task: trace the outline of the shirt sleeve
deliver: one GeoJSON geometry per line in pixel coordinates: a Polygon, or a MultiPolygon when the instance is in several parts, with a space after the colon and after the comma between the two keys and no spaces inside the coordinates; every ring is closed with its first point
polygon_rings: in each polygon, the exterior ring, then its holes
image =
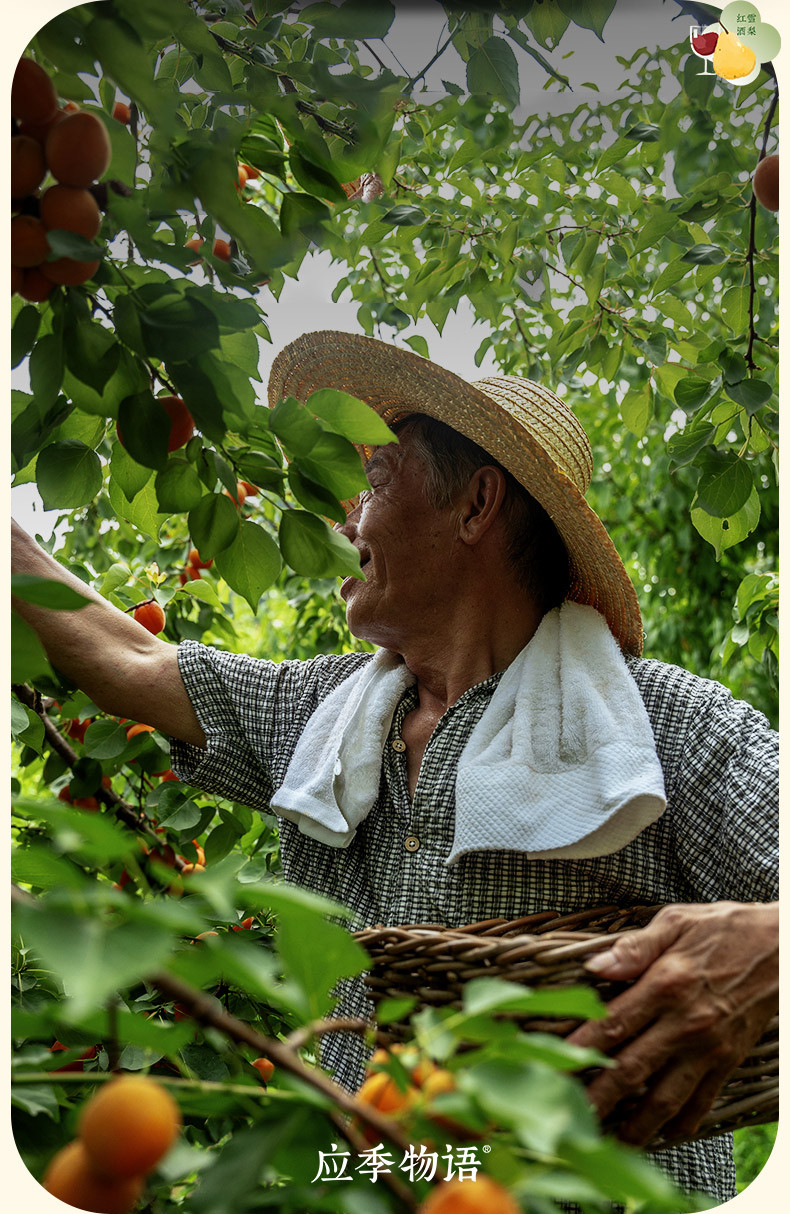
{"type": "Polygon", "coordinates": [[[778,736],[764,715],[745,702],[736,700],[728,690],[712,680],[694,679],[694,691],[686,717],[687,725],[671,796],[676,812],[676,840],[680,861],[690,880],[707,898],[765,902],[778,899],[778,736]]]}
{"type": "Polygon", "coordinates": [[[205,749],[171,738],[171,764],[177,776],[202,790],[267,811],[273,791],[280,785],[298,737],[320,701],[370,655],[321,656],[308,661],[274,662],[219,650],[193,641],[183,641],[178,648],[178,665],[188,695],[206,737],[205,749]]]}

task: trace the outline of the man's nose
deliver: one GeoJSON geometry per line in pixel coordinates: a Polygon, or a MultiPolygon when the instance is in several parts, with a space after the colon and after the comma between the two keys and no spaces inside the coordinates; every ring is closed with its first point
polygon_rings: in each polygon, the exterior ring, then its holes
{"type": "Polygon", "coordinates": [[[346,519],[344,523],[334,523],[333,529],[342,534],[352,542],[357,532],[357,526],[359,518],[360,503],[357,500],[347,511],[346,519]]]}

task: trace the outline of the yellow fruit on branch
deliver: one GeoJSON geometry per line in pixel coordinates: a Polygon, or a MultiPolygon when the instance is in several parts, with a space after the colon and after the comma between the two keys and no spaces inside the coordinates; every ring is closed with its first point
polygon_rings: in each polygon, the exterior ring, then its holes
{"type": "Polygon", "coordinates": [[[484,1173],[478,1173],[475,1180],[455,1178],[437,1183],[428,1197],[418,1208],[417,1214],[521,1214],[521,1208],[509,1192],[500,1184],[484,1173]]]}
{"type": "Polygon", "coordinates": [[[102,1175],[116,1179],[143,1175],[152,1169],[173,1145],[180,1131],[181,1119],[178,1107],[170,1094],[161,1084],[144,1075],[123,1075],[101,1087],[84,1108],[79,1125],[79,1137],[95,1171],[102,1175]]]}
{"type": "Polygon", "coordinates": [[[126,1177],[102,1176],[95,1171],[83,1143],[75,1140],[60,1150],[50,1162],[42,1180],[44,1189],[62,1202],[77,1209],[104,1214],[129,1214],[140,1198],[144,1181],[141,1175],[126,1177]]]}

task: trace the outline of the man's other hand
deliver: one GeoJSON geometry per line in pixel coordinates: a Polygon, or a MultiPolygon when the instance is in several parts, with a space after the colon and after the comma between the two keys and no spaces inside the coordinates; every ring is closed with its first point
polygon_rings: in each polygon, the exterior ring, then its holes
{"type": "Polygon", "coordinates": [[[666,1138],[693,1135],[730,1072],[745,1058],[778,1009],[778,904],[719,902],[708,904],[675,904],[663,908],[646,928],[623,933],[608,950],[589,959],[586,967],[598,976],[615,981],[637,981],[609,1002],[606,1019],[587,1022],[568,1037],[568,1041],[616,1056],[618,1065],[597,1075],[588,1086],[588,1096],[603,1120],[623,1099],[637,1097],[636,1108],[618,1132],[622,1140],[641,1147],[660,1130],[666,1138]]]}

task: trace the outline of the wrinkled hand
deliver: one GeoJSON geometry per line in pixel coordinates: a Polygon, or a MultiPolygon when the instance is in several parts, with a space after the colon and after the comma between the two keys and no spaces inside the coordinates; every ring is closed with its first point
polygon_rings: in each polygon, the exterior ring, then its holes
{"type": "Polygon", "coordinates": [[[601,1021],[588,1021],[569,1036],[567,1041],[615,1055],[618,1065],[595,1076],[586,1092],[603,1119],[625,1098],[638,1096],[638,1104],[618,1135],[625,1141],[641,1147],[661,1129],[666,1137],[693,1135],[730,1072],[744,1059],[778,1009],[778,904],[721,902],[665,906],[646,928],[623,933],[608,950],[589,959],[585,966],[597,975],[612,980],[639,980],[608,1003],[609,1015],[601,1021]]]}

